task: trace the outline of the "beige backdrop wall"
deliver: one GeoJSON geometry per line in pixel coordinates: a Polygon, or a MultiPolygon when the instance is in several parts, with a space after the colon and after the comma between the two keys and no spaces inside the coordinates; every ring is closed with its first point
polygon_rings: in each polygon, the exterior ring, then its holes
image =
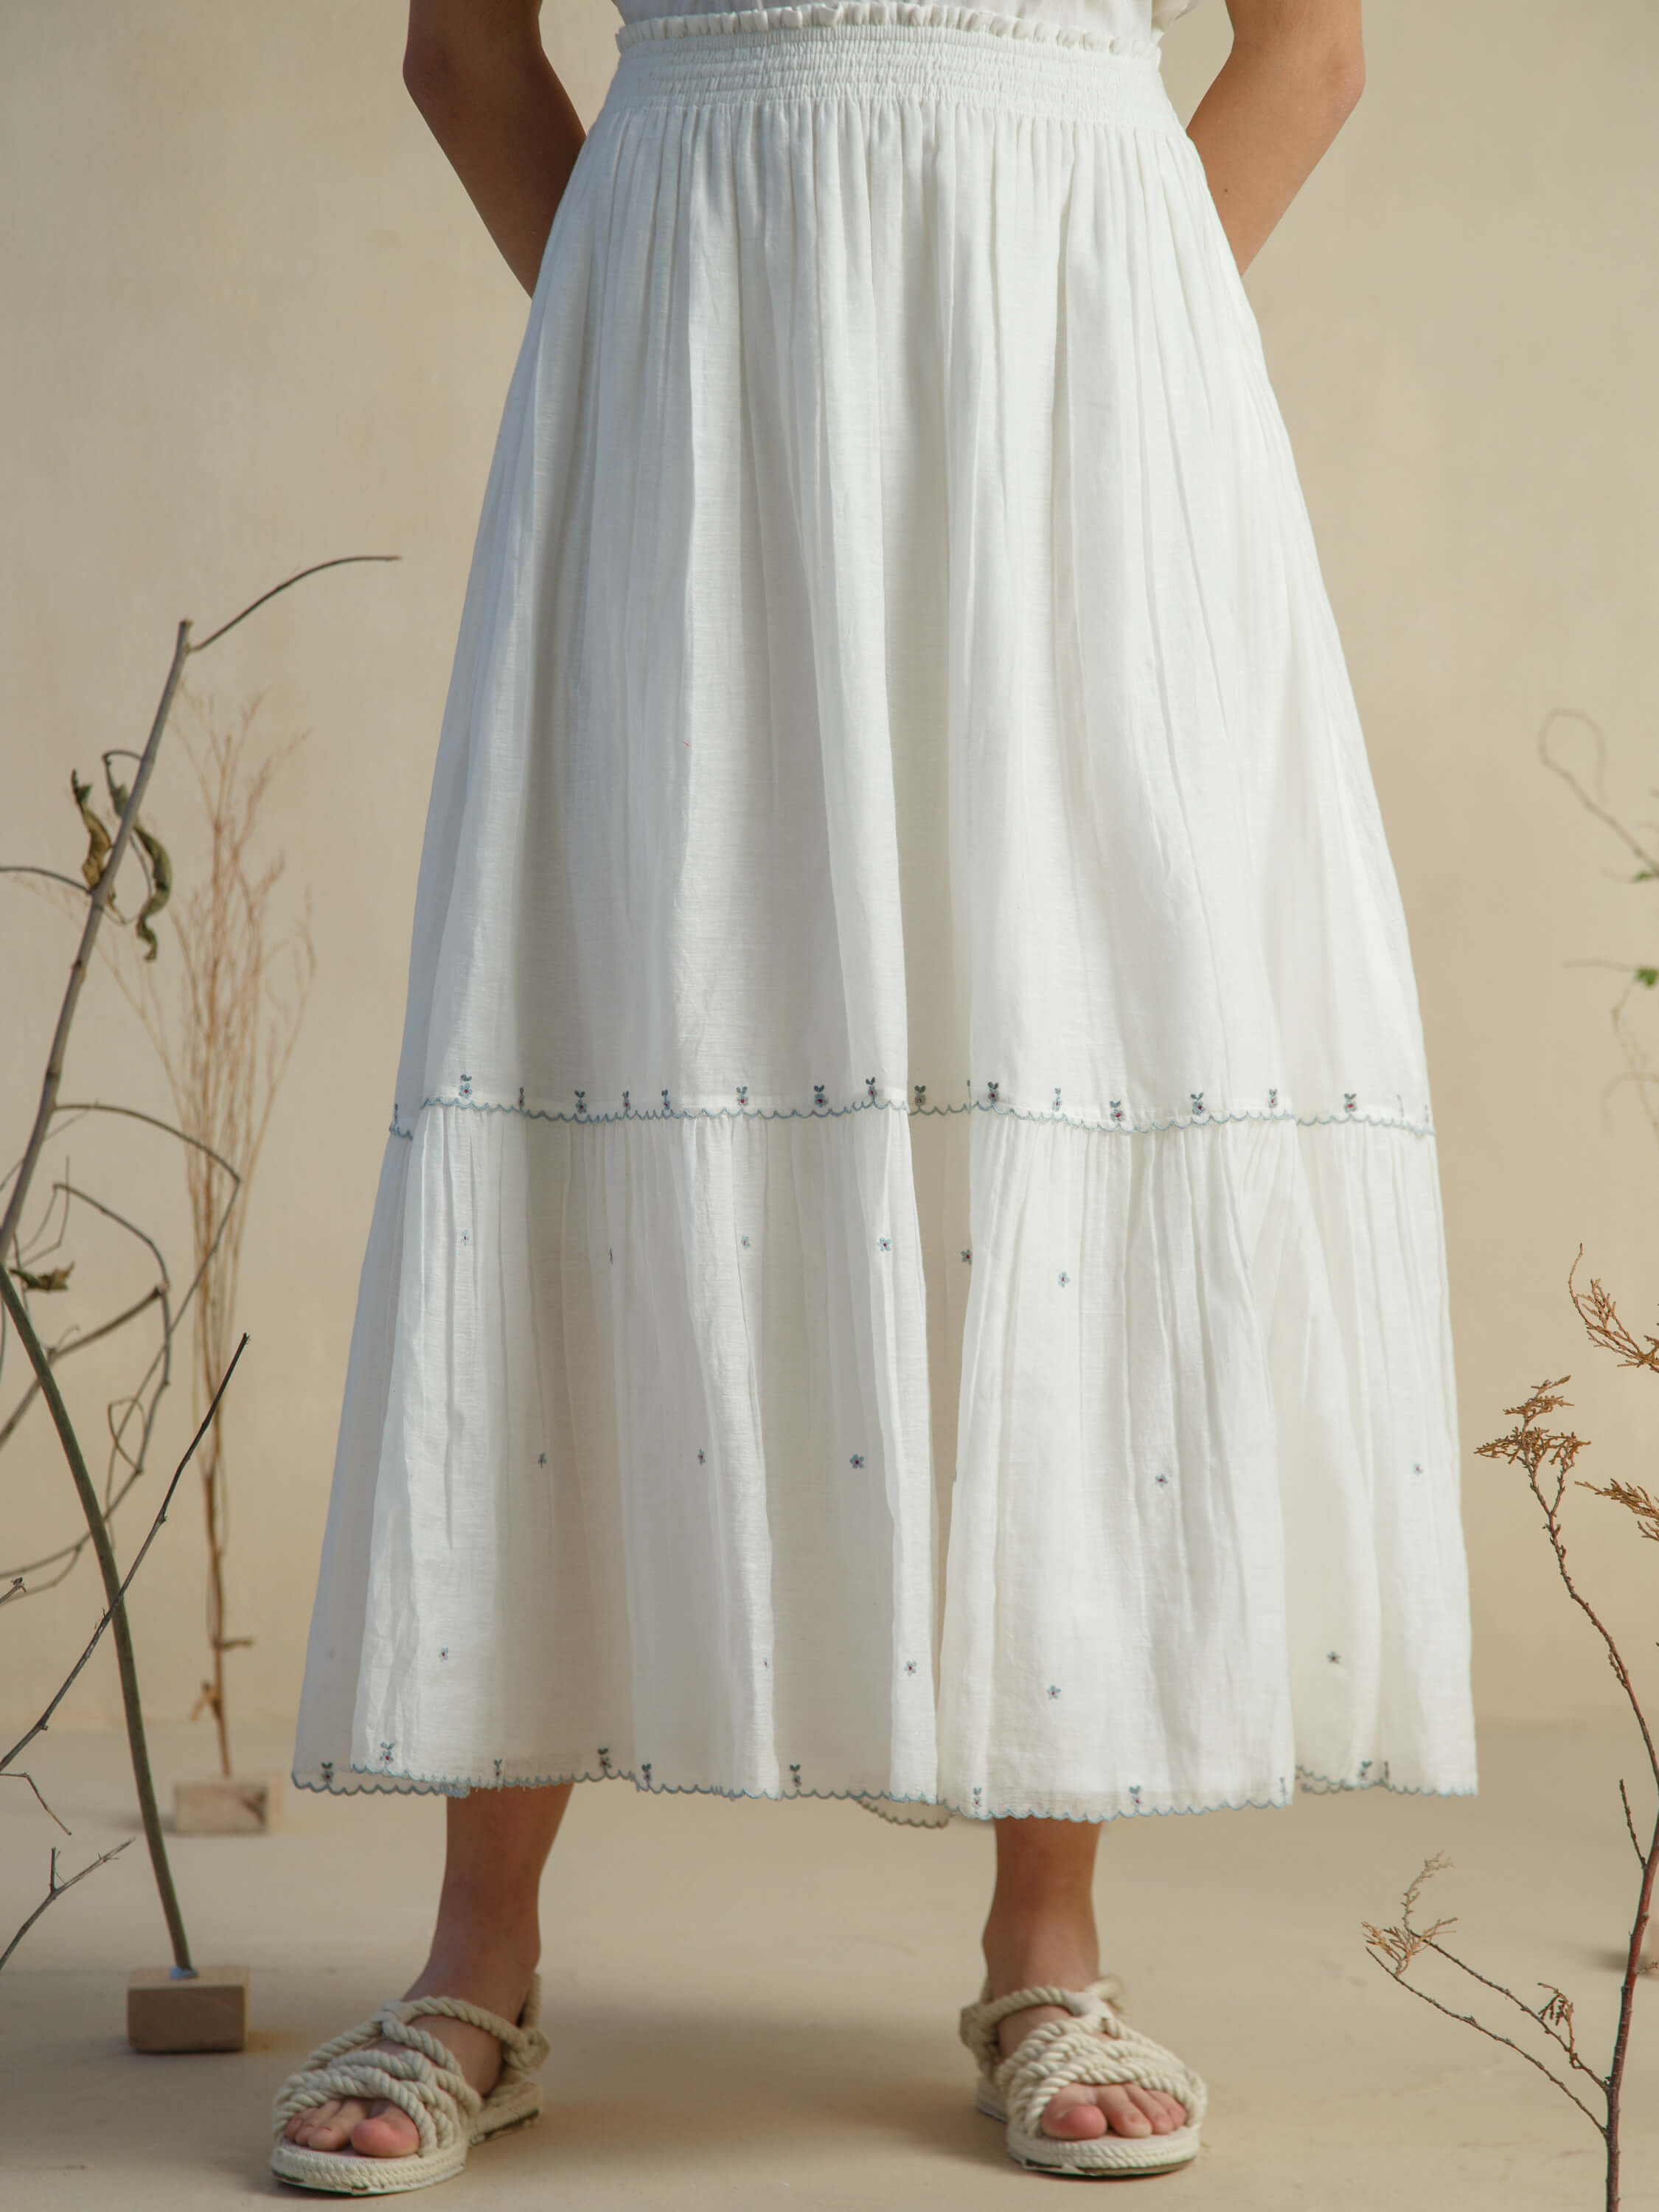
{"type": "MultiPolygon", "coordinates": [[[[295,1708],[356,1282],[392,1096],[417,854],[450,655],[491,445],[526,309],[401,88],[402,11],[392,1],[4,0],[0,17],[0,861],[79,862],[67,780],[107,744],[140,742],[181,614],[205,629],[290,569],[344,551],[395,550],[401,564],[319,579],[246,625],[198,667],[197,685],[228,711],[259,690],[270,732],[311,733],[275,797],[271,837],[313,902],[318,985],[252,1197],[241,1312],[252,1344],[233,1401],[232,1630],[255,1640],[232,1661],[234,1708],[252,1719],[295,1708]]],[[[1659,358],[1659,10],[1639,0],[1572,10],[1540,0],[1384,0],[1369,11],[1370,85],[1358,112],[1249,277],[1348,650],[1419,969],[1449,1236],[1482,1716],[1612,1724],[1607,1670],[1559,1592],[1516,1480],[1473,1453],[1531,1380],[1573,1373],[1574,1418],[1604,1473],[1647,1474],[1659,1425],[1659,1381],[1594,1365],[1564,1291],[1577,1247],[1645,1324],[1659,1298],[1659,1152],[1630,1088],[1603,1097],[1620,1065],[1605,1018],[1614,979],[1571,960],[1659,951],[1604,838],[1536,761],[1534,732],[1552,706],[1578,707],[1604,723],[1627,793],[1652,786],[1659,358]]],[[[0,882],[0,1139],[9,1159],[25,1131],[71,939],[58,911],[0,882]]],[[[145,1569],[136,1607],[142,1674],[158,1716],[187,1712],[204,1669],[200,1510],[186,1493],[145,1569]]],[[[0,1710],[30,1716],[87,1632],[95,1593],[84,1565],[64,1588],[0,1616],[0,1710]]],[[[184,1224],[176,1164],[163,1143],[82,1125],[52,1156],[176,1239],[184,1224]]],[[[37,1413],[0,1465],[3,1565],[45,1553],[77,1525],[46,1425],[37,1413]]],[[[69,1091],[166,1108],[143,1037],[101,975],[76,1040],[69,1091]]],[[[1659,1608],[1659,1555],[1625,1540],[1613,1510],[1580,1495],[1583,1576],[1644,1642],[1659,1608]]],[[[545,41],[583,116],[596,112],[616,58],[606,0],[548,0],[545,41]]],[[[1226,48],[1220,0],[1171,35],[1170,87],[1188,112],[1226,48]]],[[[77,1231],[75,1285],[46,1310],[59,1328],[95,1319],[118,1280],[102,1245],[77,1231]]],[[[65,1715],[95,1721],[115,1711],[113,1668],[100,1656],[65,1715]]],[[[182,754],[160,770],[151,815],[178,824],[189,812],[182,754]]],[[[188,1429],[183,1389],[162,1423],[150,1497],[188,1429]]]]}

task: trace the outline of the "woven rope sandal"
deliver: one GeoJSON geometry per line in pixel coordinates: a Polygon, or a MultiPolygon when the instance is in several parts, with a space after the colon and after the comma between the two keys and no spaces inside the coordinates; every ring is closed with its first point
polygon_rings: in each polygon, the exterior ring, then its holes
{"type": "Polygon", "coordinates": [[[539,2117],[542,2090],[529,2076],[545,2060],[550,2045],[538,2027],[540,1979],[535,1976],[517,2025],[464,2000],[431,1996],[387,2002],[374,2017],[319,2045],[278,2089],[273,2104],[271,2171],[295,2185],[337,2193],[386,2195],[431,2185],[460,2172],[472,2144],[539,2117]],[[402,2158],[376,2158],[348,2150],[326,2152],[289,2142],[283,2131],[293,2115],[336,2098],[386,2099],[413,2119],[420,2135],[417,2152],[402,2158]],[[488,2097],[482,2097],[457,2069],[452,2051],[427,2030],[410,2025],[416,2017],[450,2017],[483,2029],[501,2041],[503,2060],[500,2079],[488,2097]],[[364,2047],[385,2039],[398,2046],[396,2050],[370,2051],[364,2047]]]}
{"type": "Polygon", "coordinates": [[[1208,2097],[1203,2081],[1170,2051],[1127,2025],[1120,2013],[1123,1988],[1115,1977],[1103,1977],[1079,1992],[1051,1986],[1028,1988],[991,2000],[987,1982],[980,2001],[962,2009],[959,2033],[981,2069],[977,2110],[1006,2124],[1007,2154],[1022,2166],[1058,2174],[1104,2178],[1172,2171],[1195,2158],[1208,2097]],[[1081,2141],[1044,2134],[1042,2114],[1060,2087],[1074,2084],[1137,2086],[1168,2094],[1185,2106],[1188,2124],[1169,2134],[1127,2136],[1111,2133],[1081,2141]],[[1062,2006],[1073,2018],[1043,2022],[1029,2032],[1008,2058],[1001,2057],[996,2033],[1000,2022],[1013,2013],[1036,2005],[1062,2006]]]}

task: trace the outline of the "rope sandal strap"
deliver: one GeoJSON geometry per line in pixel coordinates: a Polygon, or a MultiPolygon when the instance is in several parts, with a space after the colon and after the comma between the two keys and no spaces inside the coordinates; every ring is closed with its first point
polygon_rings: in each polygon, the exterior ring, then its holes
{"type": "Polygon", "coordinates": [[[973,2054],[983,2075],[990,2079],[1004,2063],[997,2033],[1000,2022],[1016,2012],[1039,2006],[1056,2006],[1081,2019],[1092,2020],[1123,2002],[1123,1985],[1115,1975],[1101,1977],[1081,1991],[1049,1984],[1017,1990],[997,1999],[984,1999],[961,2009],[959,2033],[973,2054]]]}
{"type": "Polygon", "coordinates": [[[399,2000],[384,2004],[374,2017],[317,2046],[276,2093],[272,2112],[273,2136],[280,2141],[292,2116],[337,2098],[384,2099],[403,2110],[416,2124],[421,2156],[465,2138],[485,2100],[457,2068],[451,2051],[428,2030],[411,2025],[416,2018],[440,2016],[460,2020],[495,2037],[503,2047],[502,2084],[521,2078],[547,2057],[547,2040],[536,2025],[537,1992],[533,1987],[520,2027],[465,2001],[441,1996],[399,2000]],[[383,2041],[398,2046],[389,2051],[365,2047],[383,2041]]]}
{"type": "Polygon", "coordinates": [[[1208,2099],[1204,2081],[1173,2054],[1126,2023],[1115,2008],[1122,1999],[1122,1984],[1109,1975],[1078,1991],[1051,1985],[1028,1988],[963,2008],[959,2027],[963,2040],[974,2053],[982,2074],[1003,2104],[1012,2124],[1031,2135],[1042,2133],[1042,2116],[1055,2092],[1066,2085],[1138,2087],[1165,2093],[1183,2105],[1188,2127],[1200,2124],[1208,2099]],[[1006,2060],[1001,2055],[996,2031],[1002,2021],[1017,2012],[1041,2005],[1057,2006],[1073,2017],[1044,2022],[1029,2032],[1006,2060]]]}
{"type": "Polygon", "coordinates": [[[994,2082],[1013,2126],[1030,2135],[1041,2134],[1042,2116],[1054,2094],[1068,2085],[1136,2087],[1167,2094],[1184,2106],[1188,2126],[1199,2125],[1206,2103],[1203,2084],[1172,2052],[1121,2023],[1115,2032],[1079,2021],[1047,2021],[1031,2031],[998,2069],[994,2082]]]}

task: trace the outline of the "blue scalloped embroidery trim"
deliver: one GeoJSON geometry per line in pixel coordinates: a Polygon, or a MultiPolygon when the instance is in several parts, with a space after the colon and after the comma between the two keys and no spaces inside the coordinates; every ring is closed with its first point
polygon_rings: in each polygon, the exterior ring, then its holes
{"type": "MultiPolygon", "coordinates": [[[[1126,1136],[1248,1121],[1281,1121],[1304,1127],[1347,1125],[1392,1128],[1427,1138],[1435,1134],[1431,1119],[1413,1121],[1408,1116],[1368,1114],[1354,1109],[1328,1114],[1297,1115],[1284,1109],[1190,1113],[1160,1121],[1093,1120],[1058,1111],[1030,1111],[998,1101],[970,1100],[951,1105],[915,1105],[904,1099],[871,1098],[835,1106],[780,1109],[754,1107],[630,1108],[616,1111],[562,1112],[458,1095],[434,1094],[421,1100],[420,1112],[440,1109],[507,1115],[531,1121],[582,1126],[701,1119],[825,1121],[874,1109],[901,1112],[908,1117],[988,1112],[1042,1125],[1068,1127],[1089,1133],[1126,1136]]],[[[413,1139],[414,1130],[402,1124],[396,1104],[387,1133],[407,1141],[413,1139]]]]}
{"type": "MultiPolygon", "coordinates": [[[[490,1784],[469,1782],[461,1778],[394,1775],[384,1769],[351,1766],[349,1773],[384,1777],[392,1794],[434,1794],[459,1796],[490,1788],[544,1788],[611,1779],[629,1779],[641,1794],[714,1796],[731,1801],[787,1802],[798,1798],[858,1802],[893,1825],[920,1830],[933,1825],[901,1820],[882,1812],[874,1800],[939,1807],[969,1820],[1043,1817],[1101,1825],[1121,1818],[1190,1816],[1223,1810],[1287,1809],[1295,1797],[1221,1801],[1204,1806],[1138,1805],[1104,1815],[1085,1814],[1034,1814],[1030,1808],[972,1808],[919,1793],[793,1789],[774,1792],[734,1790],[714,1784],[645,1783],[635,1771],[615,1767],[598,1772],[583,1771],[490,1784]]],[[[1382,1788],[1391,1794],[1447,1797],[1474,1796],[1475,1787],[1440,1789],[1398,1784],[1381,1774],[1355,1781],[1318,1776],[1298,1765],[1295,1770],[1297,1785],[1304,1793],[1316,1796],[1382,1788]]],[[[319,1794],[349,1795],[371,1794],[368,1784],[310,1782],[295,1771],[290,1777],[295,1786],[319,1794]]]]}

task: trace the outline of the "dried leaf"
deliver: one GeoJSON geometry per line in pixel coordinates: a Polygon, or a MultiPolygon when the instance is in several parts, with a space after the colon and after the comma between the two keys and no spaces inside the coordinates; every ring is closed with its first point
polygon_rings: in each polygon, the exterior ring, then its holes
{"type": "Polygon", "coordinates": [[[82,783],[73,769],[71,772],[71,792],[89,836],[88,851],[80,871],[89,889],[97,890],[112,844],[111,834],[90,803],[92,784],[82,783]]]}
{"type": "MultiPolygon", "coordinates": [[[[166,908],[173,886],[173,864],[165,847],[136,819],[133,832],[146,857],[149,895],[135,921],[135,933],[147,947],[147,960],[155,961],[159,949],[158,940],[149,925],[152,917],[166,908]]],[[[125,815],[129,795],[126,787],[115,781],[106,761],[106,770],[111,800],[118,817],[125,815]]]]}
{"type": "Polygon", "coordinates": [[[13,1266],[9,1272],[28,1291],[42,1293],[58,1292],[67,1289],[75,1263],[71,1261],[65,1265],[42,1272],[34,1272],[21,1266],[13,1266]]]}

